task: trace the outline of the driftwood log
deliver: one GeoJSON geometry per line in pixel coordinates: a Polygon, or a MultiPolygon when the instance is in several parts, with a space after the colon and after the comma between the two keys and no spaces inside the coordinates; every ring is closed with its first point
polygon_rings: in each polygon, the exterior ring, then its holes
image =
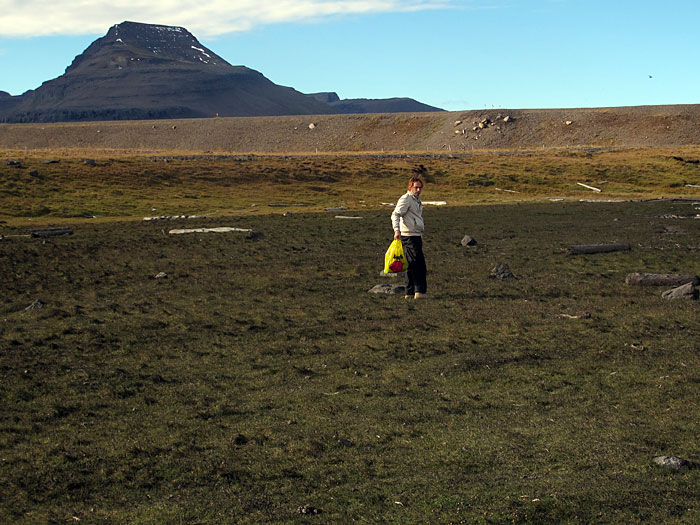
{"type": "Polygon", "coordinates": [[[629,285],[652,286],[679,286],[690,283],[696,286],[700,284],[700,279],[697,275],[683,274],[667,274],[645,273],[631,273],[626,276],[625,281],[629,285]]]}
{"type": "Polygon", "coordinates": [[[41,238],[57,236],[68,235],[73,235],[73,230],[65,228],[56,228],[58,229],[36,230],[31,232],[31,237],[41,238]]]}
{"type": "Polygon", "coordinates": [[[603,253],[621,251],[627,251],[631,250],[631,246],[629,244],[615,243],[603,244],[579,245],[574,245],[569,248],[570,254],[575,255],[588,254],[603,253]]]}

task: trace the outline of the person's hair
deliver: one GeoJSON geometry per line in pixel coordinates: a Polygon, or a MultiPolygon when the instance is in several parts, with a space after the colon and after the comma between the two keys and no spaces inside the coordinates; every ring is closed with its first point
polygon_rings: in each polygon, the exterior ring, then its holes
{"type": "Polygon", "coordinates": [[[424,183],[423,182],[420,178],[416,177],[411,177],[409,180],[408,186],[408,190],[410,190],[413,186],[414,183],[419,182],[423,187],[424,183]]]}

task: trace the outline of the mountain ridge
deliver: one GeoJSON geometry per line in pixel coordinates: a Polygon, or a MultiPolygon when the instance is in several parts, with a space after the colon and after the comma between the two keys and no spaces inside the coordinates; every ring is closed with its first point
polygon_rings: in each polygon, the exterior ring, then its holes
{"type": "MultiPolygon", "coordinates": [[[[64,74],[18,96],[0,96],[0,122],[56,122],[116,120],[290,115],[305,114],[328,114],[343,112],[332,105],[288,87],[275,84],[259,72],[245,66],[234,66],[202,44],[184,27],[147,24],[126,21],[111,27],[105,35],[92,42],[66,69],[64,74]]],[[[441,110],[413,101],[403,103],[402,110],[419,111],[441,110]]],[[[350,102],[346,112],[365,112],[363,104],[350,102]]],[[[386,108],[375,102],[373,107],[385,110],[397,103],[389,102],[386,108]]]]}

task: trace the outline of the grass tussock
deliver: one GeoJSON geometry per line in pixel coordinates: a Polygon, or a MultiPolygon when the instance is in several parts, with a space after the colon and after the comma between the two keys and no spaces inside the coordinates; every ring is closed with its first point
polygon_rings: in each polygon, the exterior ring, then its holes
{"type": "MultiPolygon", "coordinates": [[[[630,287],[623,282],[628,272],[699,273],[700,220],[663,218],[697,213],[689,202],[599,203],[557,202],[425,209],[430,300],[416,305],[398,296],[372,296],[391,235],[388,210],[354,208],[364,219],[344,222],[331,213],[258,214],[168,222],[104,221],[76,222],[74,235],[43,240],[25,236],[27,225],[5,225],[0,243],[0,269],[4,276],[0,306],[0,521],[10,523],[66,522],[133,523],[284,523],[301,521],[300,505],[318,507],[321,522],[475,523],[689,523],[697,521],[700,470],[666,471],[653,464],[654,456],[674,454],[697,462],[700,367],[698,302],[666,303],[657,289],[630,287]],[[168,235],[170,227],[238,226],[264,232],[264,240],[247,240],[244,233],[168,235]],[[574,243],[627,242],[632,251],[574,257],[565,249],[574,243]],[[507,263],[518,279],[504,282],[489,276],[495,263],[507,263]],[[465,233],[477,238],[478,246],[466,249],[458,243],[465,233]],[[25,310],[38,298],[45,307],[25,310]]],[[[412,159],[270,159],[259,161],[210,160],[189,171],[187,161],[100,160],[94,169],[68,159],[36,181],[16,180],[17,193],[37,202],[53,187],[50,218],[89,212],[122,215],[127,204],[135,216],[166,203],[173,212],[244,208],[264,196],[318,205],[394,197],[412,159]],[[181,208],[195,194],[207,204],[181,208]],[[309,187],[348,188],[335,195],[309,187]]],[[[584,171],[564,180],[600,181],[586,155],[553,155],[538,160],[492,156],[436,161],[425,196],[489,194],[475,172],[501,186],[530,168],[537,176],[512,183],[535,196],[551,183],[566,184],[547,170],[584,171]]],[[[614,176],[634,154],[605,153],[608,185],[636,184],[614,176]]],[[[3,171],[4,213],[27,220],[20,205],[7,200],[7,171],[3,171]]],[[[641,153],[640,162],[672,167],[663,154],[641,153]]],[[[638,176],[648,182],[652,168],[638,176]]]]}

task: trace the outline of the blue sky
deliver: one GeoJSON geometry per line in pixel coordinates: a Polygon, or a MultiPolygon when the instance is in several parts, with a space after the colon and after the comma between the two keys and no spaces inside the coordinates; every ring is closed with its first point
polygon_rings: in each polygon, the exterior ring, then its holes
{"type": "Polygon", "coordinates": [[[0,89],[16,96],[62,74],[73,58],[115,24],[126,20],[186,27],[206,46],[233,65],[244,65],[259,71],[272,81],[304,92],[335,91],[342,98],[380,98],[404,96],[451,111],[487,108],[607,107],[611,106],[700,103],[700,70],[696,67],[700,46],[700,33],[695,26],[700,16],[700,1],[499,0],[200,0],[196,3],[179,0],[156,0],[126,3],[74,0],[0,0],[0,89]]]}

